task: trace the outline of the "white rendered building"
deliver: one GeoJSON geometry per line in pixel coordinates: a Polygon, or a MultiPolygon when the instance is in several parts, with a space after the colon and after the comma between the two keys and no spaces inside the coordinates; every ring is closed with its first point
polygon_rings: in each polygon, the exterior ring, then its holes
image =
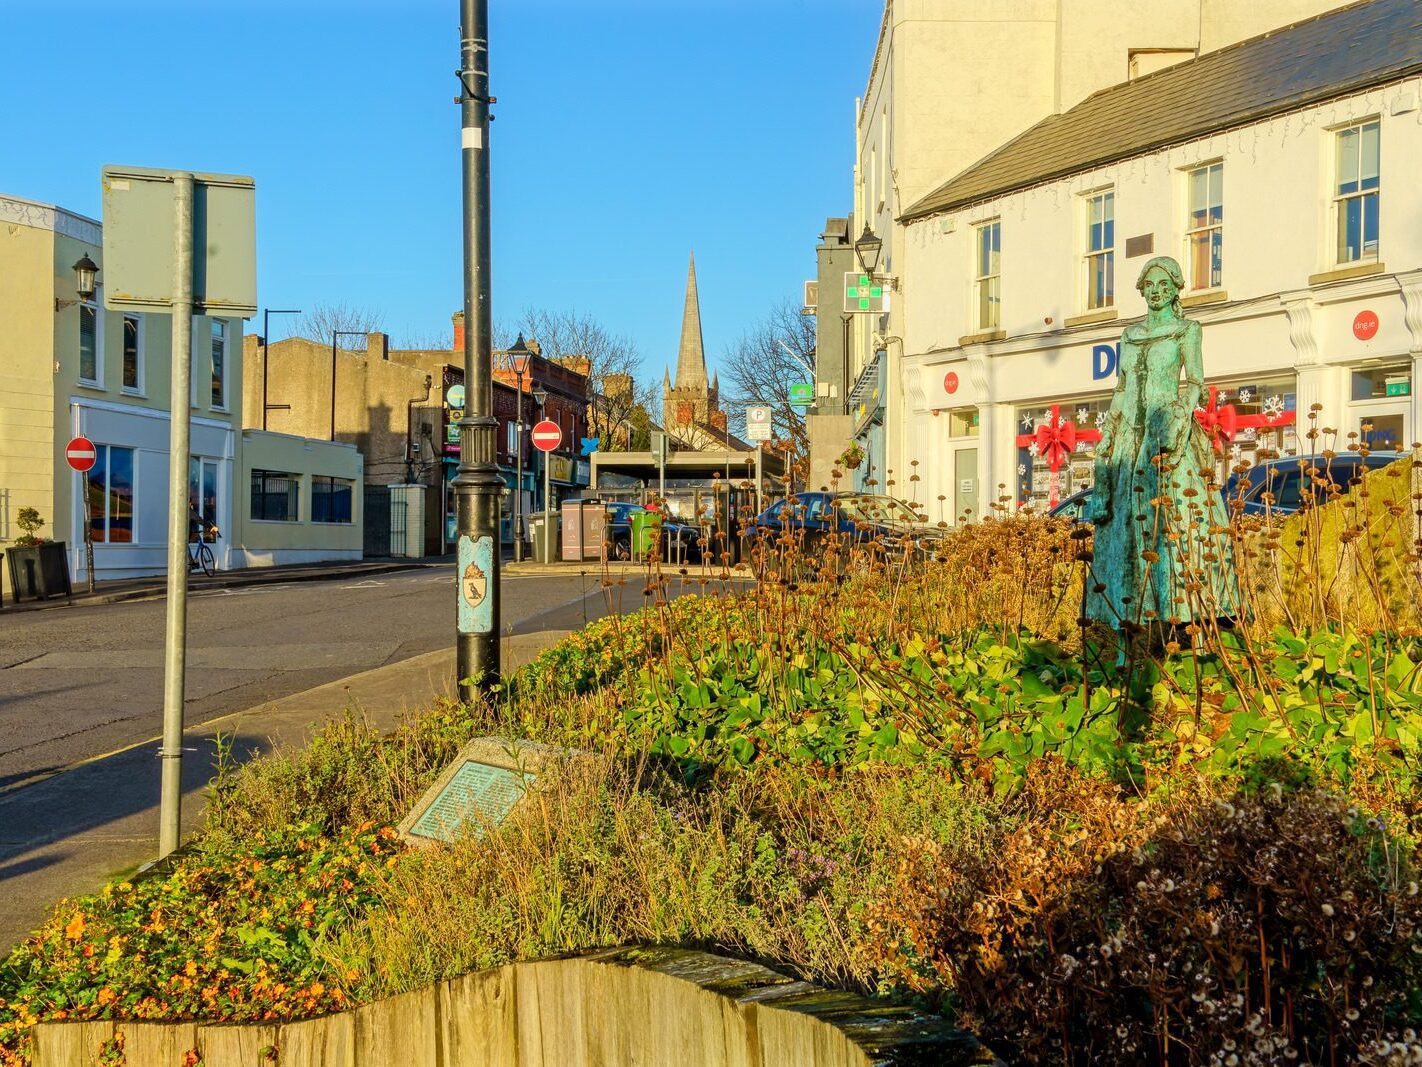
{"type": "Polygon", "coordinates": [[[898,492],[928,506],[931,518],[981,517],[995,502],[1042,504],[1090,484],[1092,432],[1114,386],[1115,347],[1126,324],[1145,312],[1134,282],[1151,256],[1173,255],[1185,271],[1185,314],[1202,322],[1206,381],[1219,389],[1216,409],[1272,426],[1243,428],[1222,440],[1222,464],[1267,449],[1286,453],[1323,447],[1307,440],[1310,409],[1317,404],[1317,425],[1365,437],[1374,449],[1407,447],[1422,434],[1422,407],[1415,386],[1422,371],[1422,103],[1422,6],[1412,0],[1370,0],[1097,92],[1063,114],[1050,116],[922,198],[899,216],[905,239],[900,264],[902,353],[894,383],[903,398],[901,417],[889,420],[889,455],[917,461],[921,481],[898,492]],[[1068,423],[1081,433],[1051,471],[1037,431],[1054,423],[1059,431],[1068,423]]]}

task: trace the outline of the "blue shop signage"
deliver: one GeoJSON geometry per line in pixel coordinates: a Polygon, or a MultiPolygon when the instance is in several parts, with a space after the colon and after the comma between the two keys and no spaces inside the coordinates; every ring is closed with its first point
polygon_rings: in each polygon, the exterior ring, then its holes
{"type": "Polygon", "coordinates": [[[1118,349],[1117,345],[1099,344],[1092,347],[1091,360],[1092,376],[1094,380],[1102,380],[1114,376],[1118,362],[1118,349]]]}

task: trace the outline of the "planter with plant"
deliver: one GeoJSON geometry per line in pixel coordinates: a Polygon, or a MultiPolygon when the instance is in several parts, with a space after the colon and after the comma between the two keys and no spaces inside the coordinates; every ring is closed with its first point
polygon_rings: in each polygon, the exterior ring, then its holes
{"type": "Polygon", "coordinates": [[[17,513],[15,523],[23,532],[5,552],[15,599],[41,599],[70,592],[66,546],[64,542],[53,542],[37,536],[37,531],[45,526],[45,521],[35,507],[21,507],[17,513]]]}
{"type": "Polygon", "coordinates": [[[857,469],[864,460],[864,450],[858,442],[852,442],[839,456],[837,462],[843,469],[852,470],[857,469]]]}

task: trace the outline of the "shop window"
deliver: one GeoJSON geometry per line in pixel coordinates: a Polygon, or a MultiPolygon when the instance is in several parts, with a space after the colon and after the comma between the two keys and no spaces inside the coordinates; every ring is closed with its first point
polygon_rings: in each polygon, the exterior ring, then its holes
{"type": "Polygon", "coordinates": [[[1114,306],[1114,191],[1107,191],[1088,196],[1086,201],[1087,221],[1087,238],[1084,260],[1088,311],[1114,306]]]}
{"type": "Polygon", "coordinates": [[[312,521],[318,523],[349,524],[353,522],[353,507],[354,483],[349,480],[325,476],[312,476],[312,521]]]}
{"type": "Polygon", "coordinates": [[[1355,401],[1377,400],[1410,396],[1412,392],[1411,383],[1411,368],[1409,364],[1397,364],[1388,366],[1356,369],[1351,374],[1351,399],[1355,401]]]}
{"type": "Polygon", "coordinates": [[[1198,290],[1216,288],[1222,285],[1223,163],[1214,163],[1189,171],[1187,177],[1189,204],[1189,213],[1187,219],[1187,239],[1191,289],[1198,290]]]}
{"type": "Polygon", "coordinates": [[[1339,265],[1376,258],[1378,254],[1380,195],[1380,126],[1376,120],[1337,131],[1335,135],[1335,180],[1333,194],[1336,235],[1336,257],[1339,265]]]}
{"type": "MultiPolygon", "coordinates": [[[[1029,506],[1044,513],[1050,505],[1053,476],[1047,457],[1039,453],[1034,442],[1028,441],[1018,447],[1017,498],[1020,505],[1029,506]]],[[[1079,491],[1091,488],[1094,474],[1094,442],[1078,440],[1072,454],[1056,471],[1056,497],[1059,502],[1079,491]]],[[[1100,430],[1110,406],[1110,396],[1059,401],[1059,424],[1074,423],[1078,430],[1100,430]]],[[[1020,442],[1051,421],[1051,404],[1018,409],[1017,433],[1020,442]]]]}
{"type": "Polygon", "coordinates": [[[136,314],[123,314],[122,353],[122,389],[126,392],[141,393],[143,388],[143,373],[142,344],[143,338],[142,319],[136,314]]]}
{"type": "Polygon", "coordinates": [[[299,498],[300,476],[293,473],[253,470],[251,476],[250,511],[252,520],[282,522],[299,522],[299,498]]]}
{"type": "Polygon", "coordinates": [[[1000,220],[993,220],[977,227],[975,278],[975,285],[977,309],[977,329],[982,331],[997,330],[1001,324],[1000,291],[1000,220]]]}
{"type": "Polygon", "coordinates": [[[1401,413],[1378,413],[1360,418],[1358,429],[1358,442],[1370,451],[1402,451],[1404,447],[1405,416],[1401,413]]]}
{"type": "Polygon", "coordinates": [[[101,385],[101,371],[99,353],[99,317],[97,305],[92,303],[81,303],[79,307],[79,378],[82,383],[97,386],[101,385]]]}
{"type": "Polygon", "coordinates": [[[1280,426],[1264,428],[1246,428],[1239,431],[1224,453],[1220,475],[1228,474],[1228,467],[1240,462],[1257,463],[1270,458],[1296,455],[1300,452],[1297,413],[1296,378],[1290,375],[1243,382],[1237,381],[1218,383],[1217,407],[1232,405],[1240,416],[1264,416],[1275,421],[1285,421],[1291,413],[1295,421],[1280,426]]]}
{"type": "Polygon", "coordinates": [[[134,507],[134,449],[98,444],[95,465],[86,473],[85,490],[91,538],[94,543],[132,543],[134,507]]]}

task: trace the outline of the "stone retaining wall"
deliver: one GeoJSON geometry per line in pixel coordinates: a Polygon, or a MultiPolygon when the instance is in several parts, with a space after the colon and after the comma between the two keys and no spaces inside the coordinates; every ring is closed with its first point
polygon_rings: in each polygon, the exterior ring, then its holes
{"type": "Polygon", "coordinates": [[[974,1039],[938,1017],[789,979],[759,965],[687,950],[626,948],[568,959],[516,964],[468,975],[335,1015],[295,1023],[227,1025],[118,1022],[48,1023],[35,1027],[35,1067],[92,1067],[102,1047],[122,1039],[124,1062],[132,1067],[182,1067],[195,1051],[203,1067],[609,1067],[636,1064],[672,1067],[855,1067],[990,1064],[998,1061],[974,1039]]]}

